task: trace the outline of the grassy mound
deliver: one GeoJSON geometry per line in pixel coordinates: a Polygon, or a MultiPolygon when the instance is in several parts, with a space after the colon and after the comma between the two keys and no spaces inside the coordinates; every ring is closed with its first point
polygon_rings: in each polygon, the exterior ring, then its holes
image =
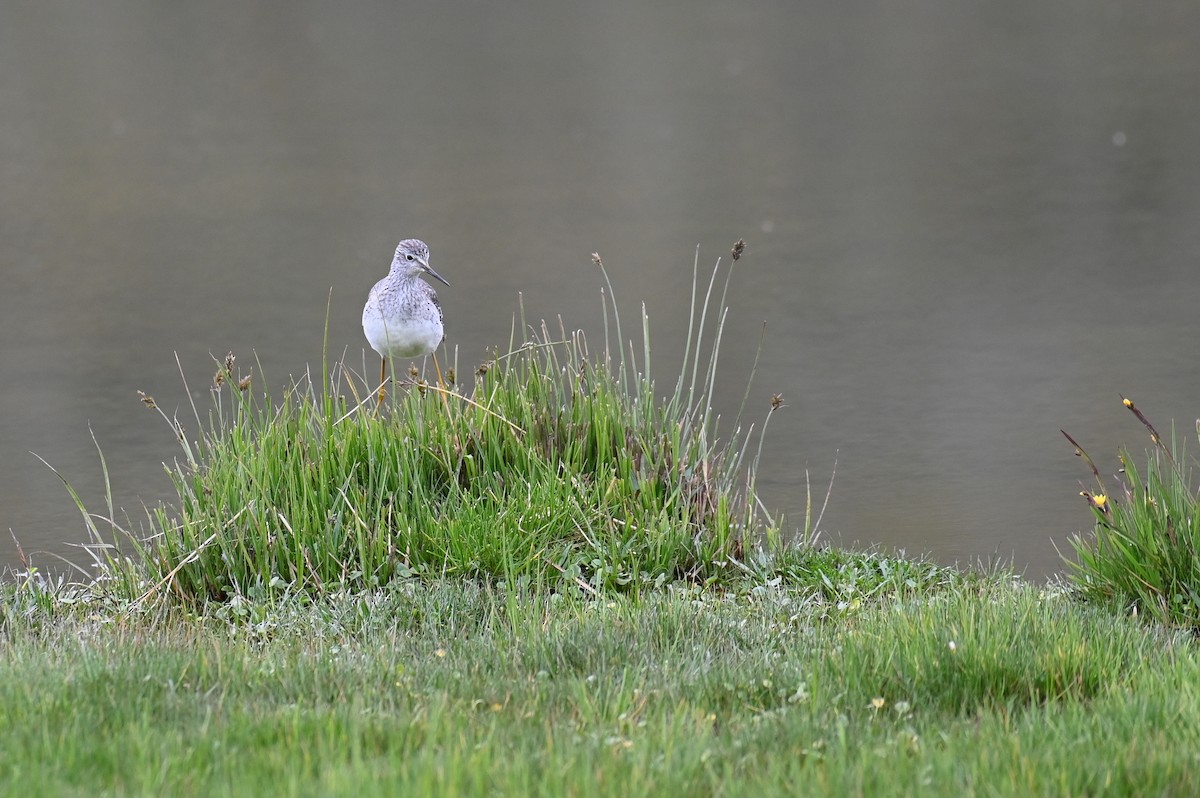
{"type": "MultiPolygon", "coordinates": [[[[637,588],[678,580],[711,581],[759,567],[784,549],[777,522],[763,512],[754,487],[762,432],[755,449],[736,421],[721,438],[711,404],[731,268],[724,270],[725,288],[714,303],[721,262],[717,261],[701,301],[694,271],[691,321],[684,363],[669,393],[661,396],[650,373],[649,323],[642,308],[640,358],[625,338],[603,263],[594,256],[606,284],[604,351],[593,355],[582,332],[540,325],[518,344],[515,324],[508,351],[476,369],[471,386],[454,385],[456,368],[447,369],[445,383],[425,382],[414,368],[377,407],[375,387],[343,363],[324,364],[319,378],[300,379],[279,401],[253,393],[249,377],[238,372],[232,354],[219,364],[207,421],[192,407],[203,437],[191,442],[179,421],[160,410],[181,442],[183,454],[170,471],[179,499],[150,513],[150,535],[132,536],[137,556],[121,557],[104,548],[103,569],[131,597],[169,592],[190,604],[277,591],[369,588],[410,574],[471,577],[588,592],[637,588]]],[[[812,540],[811,513],[798,542],[812,540]]],[[[767,409],[767,420],[783,404],[777,395],[767,409]]]]}

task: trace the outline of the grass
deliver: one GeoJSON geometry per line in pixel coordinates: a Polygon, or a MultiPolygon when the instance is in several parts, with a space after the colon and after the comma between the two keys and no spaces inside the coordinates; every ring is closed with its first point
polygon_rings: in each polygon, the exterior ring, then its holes
{"type": "Polygon", "coordinates": [[[197,434],[157,407],[182,447],[172,473],[179,500],[150,510],[141,530],[76,502],[91,531],[100,578],[81,585],[52,580],[30,565],[0,596],[0,794],[113,795],[950,795],[954,796],[1179,795],[1200,794],[1200,661],[1189,627],[1195,496],[1177,453],[1128,401],[1158,446],[1143,479],[1127,462],[1121,499],[1111,496],[1087,454],[1100,489],[1085,494],[1098,522],[1093,542],[1078,541],[1073,585],[1030,586],[1005,571],[959,571],[921,560],[820,547],[813,501],[795,537],[758,502],[755,486],[764,433],[719,420],[711,409],[725,309],[719,261],[705,285],[693,274],[692,319],[681,370],[663,390],[651,378],[648,320],[641,312],[642,352],[628,346],[599,255],[606,290],[604,348],[593,354],[583,333],[515,324],[508,348],[478,369],[470,387],[431,385],[412,372],[377,411],[374,385],[340,362],[296,383],[281,399],[256,394],[231,355],[217,365],[211,410],[191,408],[197,434]]]}
{"type": "MultiPolygon", "coordinates": [[[[997,575],[972,575],[928,566],[919,585],[863,588],[861,602],[830,602],[817,588],[744,583],[734,589],[678,586],[600,599],[461,580],[401,579],[372,592],[225,603],[200,616],[144,611],[121,614],[87,599],[46,609],[27,591],[6,596],[0,665],[0,789],[4,794],[341,795],[448,794],[477,795],[785,795],[1164,795],[1196,794],[1200,664],[1190,641],[997,575]]],[[[848,555],[811,553],[810,568],[835,580],[848,555]]],[[[856,574],[879,573],[878,555],[858,555],[856,574]]]]}
{"type": "Polygon", "coordinates": [[[1169,445],[1133,401],[1123,398],[1123,403],[1149,433],[1154,448],[1147,454],[1145,469],[1141,472],[1127,448],[1120,451],[1121,472],[1114,478],[1116,485],[1112,490],[1090,456],[1067,433],[1063,432],[1092,472],[1097,487],[1081,492],[1096,519],[1092,534],[1071,539],[1076,559],[1069,562],[1072,579],[1083,597],[1117,606],[1122,611],[1146,614],[1159,623],[1194,628],[1200,627],[1200,503],[1183,443],[1172,434],[1169,445]]]}

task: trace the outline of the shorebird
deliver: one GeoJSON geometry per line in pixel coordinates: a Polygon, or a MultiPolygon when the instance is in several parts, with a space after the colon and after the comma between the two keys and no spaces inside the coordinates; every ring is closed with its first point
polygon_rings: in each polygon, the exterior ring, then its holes
{"type": "Polygon", "coordinates": [[[425,273],[448,286],[448,282],[429,266],[429,247],[417,238],[399,241],[388,275],[374,285],[369,294],[362,316],[363,330],[370,345],[381,357],[379,404],[384,400],[388,359],[414,357],[433,354],[435,368],[440,376],[435,351],[444,338],[443,315],[435,290],[420,278],[425,273]]]}

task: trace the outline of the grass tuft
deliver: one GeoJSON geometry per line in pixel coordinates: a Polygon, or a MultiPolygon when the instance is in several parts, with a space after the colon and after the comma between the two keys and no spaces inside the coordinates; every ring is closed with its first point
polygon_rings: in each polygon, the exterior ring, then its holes
{"type": "Polygon", "coordinates": [[[1171,434],[1169,444],[1132,400],[1122,397],[1123,404],[1149,432],[1153,448],[1147,452],[1145,469],[1140,471],[1128,449],[1122,448],[1119,454],[1121,468],[1111,489],[1090,455],[1067,433],[1062,432],[1091,470],[1096,487],[1080,491],[1095,518],[1091,536],[1078,535],[1070,540],[1077,559],[1068,561],[1071,580],[1085,598],[1114,603],[1124,612],[1144,614],[1161,623],[1195,629],[1200,626],[1200,508],[1184,443],[1171,434]]]}
{"type": "MultiPolygon", "coordinates": [[[[718,259],[699,304],[694,268],[692,317],[684,365],[670,394],[660,397],[650,371],[649,322],[643,305],[641,358],[630,341],[625,343],[610,280],[598,255],[592,258],[604,275],[605,341],[603,353],[592,354],[585,334],[562,325],[519,326],[529,334],[475,370],[473,385],[430,384],[414,367],[382,406],[375,406],[376,386],[341,361],[294,381],[281,398],[254,393],[232,354],[217,362],[207,417],[192,405],[198,439],[144,393],[141,401],[162,415],[181,445],[181,456],[168,470],[179,498],[148,513],[149,534],[127,535],[136,550],[130,559],[107,546],[98,560],[103,573],[129,596],[148,599],[166,592],[191,605],[298,590],[369,589],[409,575],[473,578],[588,593],[656,587],[679,580],[713,583],[765,567],[786,548],[812,544],[817,523],[808,511],[804,530],[785,544],[780,520],[764,512],[755,488],[762,441],[755,448],[738,420],[723,430],[712,406],[731,269],[726,268],[719,302],[713,293],[723,267],[718,259]],[[617,338],[608,340],[609,316],[617,338]]],[[[103,538],[95,517],[80,506],[98,542],[103,538]]],[[[777,395],[766,410],[767,420],[784,405],[777,395]]],[[[260,364],[255,385],[265,385],[260,364]]]]}

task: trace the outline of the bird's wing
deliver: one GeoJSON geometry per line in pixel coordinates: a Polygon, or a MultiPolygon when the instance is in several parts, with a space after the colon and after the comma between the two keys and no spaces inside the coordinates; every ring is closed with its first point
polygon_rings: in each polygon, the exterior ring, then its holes
{"type": "Polygon", "coordinates": [[[436,308],[439,316],[439,322],[444,323],[444,313],[436,293],[431,290],[430,293],[430,299],[436,308]]]}

